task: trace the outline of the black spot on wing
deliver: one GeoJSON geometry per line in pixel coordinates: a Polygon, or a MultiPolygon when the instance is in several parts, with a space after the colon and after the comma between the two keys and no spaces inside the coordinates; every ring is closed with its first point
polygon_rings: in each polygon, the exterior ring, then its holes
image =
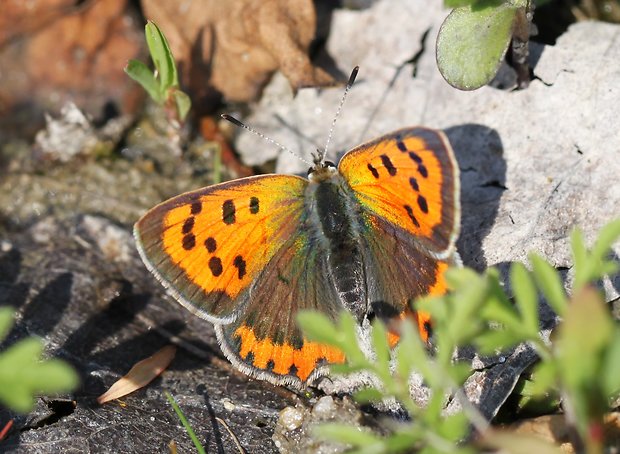
{"type": "Polygon", "coordinates": [[[191,232],[194,226],[195,219],[192,215],[191,217],[187,218],[184,223],[182,228],[182,232],[183,234],[187,234],[191,232]]]}
{"type": "Polygon", "coordinates": [[[246,263],[242,256],[238,254],[233,261],[233,265],[237,268],[238,272],[238,278],[241,279],[246,275],[246,263]]]}
{"type": "Polygon", "coordinates": [[[381,160],[383,165],[387,170],[389,175],[391,176],[395,176],[397,172],[397,170],[390,159],[386,154],[383,154],[379,156],[381,160]]]}
{"type": "Polygon", "coordinates": [[[222,263],[220,258],[216,257],[211,257],[208,263],[209,268],[214,276],[217,277],[221,275],[223,271],[223,268],[222,263]]]}
{"type": "Polygon", "coordinates": [[[255,214],[257,214],[259,211],[259,199],[256,197],[251,197],[250,200],[250,213],[255,214]]]}
{"type": "Polygon", "coordinates": [[[216,240],[212,237],[208,237],[205,241],[204,244],[208,252],[212,253],[215,252],[216,248],[217,248],[217,244],[216,240]]]}
{"type": "Polygon", "coordinates": [[[233,200],[225,200],[222,206],[222,211],[223,215],[222,219],[225,224],[230,225],[236,223],[236,209],[233,200]]]}
{"type": "Polygon", "coordinates": [[[426,199],[422,195],[418,195],[417,203],[421,211],[425,213],[428,213],[428,207],[426,199]]]}
{"type": "Polygon", "coordinates": [[[379,177],[378,171],[377,170],[372,164],[368,163],[367,167],[370,171],[374,178],[378,179],[379,177]]]}
{"type": "Polygon", "coordinates": [[[409,217],[414,225],[419,228],[420,226],[419,222],[416,218],[410,205],[404,205],[404,207],[409,217]]]}
{"type": "Polygon", "coordinates": [[[422,158],[414,152],[410,151],[408,154],[411,159],[417,164],[419,165],[422,164],[422,158]]]}
{"type": "Polygon", "coordinates": [[[182,247],[186,250],[190,250],[194,248],[195,246],[195,238],[194,234],[190,233],[189,233],[185,235],[184,234],[182,241],[182,247]]]}
{"type": "Polygon", "coordinates": [[[200,213],[202,209],[202,203],[199,201],[194,201],[191,205],[191,213],[192,215],[196,215],[200,213]]]}

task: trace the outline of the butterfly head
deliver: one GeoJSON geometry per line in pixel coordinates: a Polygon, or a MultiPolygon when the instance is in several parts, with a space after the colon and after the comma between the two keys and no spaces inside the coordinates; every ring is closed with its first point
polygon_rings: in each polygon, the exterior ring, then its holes
{"type": "Polygon", "coordinates": [[[309,180],[317,183],[331,178],[338,173],[337,167],[333,162],[325,160],[325,151],[318,148],[316,154],[313,154],[313,161],[314,165],[308,169],[307,175],[309,180]]]}

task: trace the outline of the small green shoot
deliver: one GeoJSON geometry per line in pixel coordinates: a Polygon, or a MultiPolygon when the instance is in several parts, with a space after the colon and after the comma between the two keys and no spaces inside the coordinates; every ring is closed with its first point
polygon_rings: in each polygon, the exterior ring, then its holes
{"type": "Polygon", "coordinates": [[[438,33],[436,55],[438,67],[442,75],[450,85],[462,90],[474,90],[490,82],[498,71],[513,36],[527,43],[529,33],[527,16],[530,0],[445,0],[445,5],[454,9],[445,20],[438,33]]]}
{"type": "Polygon", "coordinates": [[[368,359],[359,345],[354,318],[349,314],[343,314],[336,324],[323,315],[310,312],[299,314],[298,321],[307,338],[337,347],[345,353],[348,364],[332,366],[332,373],[343,374],[364,370],[376,377],[378,385],[358,391],[355,396],[359,403],[375,402],[394,397],[412,418],[395,426],[387,437],[346,426],[332,424],[319,427],[318,434],[325,438],[352,446],[352,452],[394,453],[415,450],[427,453],[477,452],[479,448],[463,442],[471,424],[484,442],[509,452],[526,452],[528,446],[537,446],[545,452],[559,452],[554,446],[521,435],[516,436],[491,430],[487,422],[459,391],[470,372],[468,365],[453,363],[455,347],[473,345],[482,354],[499,353],[523,343],[532,345],[541,358],[527,384],[527,393],[532,400],[539,396],[559,396],[573,441],[586,452],[604,452],[603,417],[609,409],[609,403],[620,394],[620,326],[614,322],[595,283],[604,277],[618,272],[618,263],[609,258],[612,245],[620,238],[620,219],[605,225],[591,248],[586,248],[582,233],[577,230],[571,236],[575,277],[568,298],[558,271],[538,255],[530,254],[531,270],[519,263],[514,263],[509,272],[512,299],[504,291],[497,270],[492,268],[480,275],[468,268],[450,269],[445,273],[450,292],[444,296],[426,297],[414,302],[414,309],[430,312],[433,322],[435,352],[431,355],[423,344],[413,323],[406,319],[401,323],[399,345],[390,353],[386,328],[378,321],[373,321],[372,346],[376,357],[368,359]],[[540,337],[539,301],[543,297],[562,318],[551,343],[540,337]],[[430,390],[430,398],[425,408],[418,405],[409,395],[409,379],[413,372],[420,374],[430,390]],[[447,417],[442,413],[448,395],[458,397],[464,412],[447,417]]]}
{"type": "Polygon", "coordinates": [[[150,70],[146,64],[137,60],[130,60],[124,70],[132,79],[139,83],[156,103],[165,107],[171,114],[174,119],[180,122],[184,121],[191,107],[191,101],[187,94],[180,90],[176,65],[166,37],[154,22],[148,21],[145,27],[145,34],[148,48],[154,65],[155,71],[150,70]]]}
{"type": "Polygon", "coordinates": [[[202,444],[196,435],[191,425],[183,413],[181,409],[172,395],[168,391],[164,391],[166,397],[168,401],[173,408],[178,417],[195,446],[198,453],[201,454],[205,454],[206,452],[202,444]]]}
{"type": "MultiPolygon", "coordinates": [[[[43,360],[42,356],[44,347],[42,341],[34,337],[30,337],[19,341],[0,353],[0,403],[13,410],[20,413],[27,413],[33,409],[37,395],[70,392],[77,387],[79,380],[78,376],[71,366],[64,361],[56,359],[43,360]]],[[[13,324],[14,312],[11,307],[1,307],[0,312],[0,340],[5,338],[13,324]]]]}

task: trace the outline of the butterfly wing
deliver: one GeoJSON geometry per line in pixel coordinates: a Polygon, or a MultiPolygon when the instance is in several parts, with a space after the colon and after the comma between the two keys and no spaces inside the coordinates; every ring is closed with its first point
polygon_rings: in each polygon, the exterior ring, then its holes
{"type": "Polygon", "coordinates": [[[247,373],[277,383],[300,383],[324,372],[323,363],[341,362],[345,359],[340,351],[303,339],[296,325],[295,314],[302,309],[315,309],[335,319],[341,308],[335,291],[322,272],[326,260],[319,246],[314,244],[303,226],[307,215],[303,197],[309,181],[295,176],[265,175],[228,182],[177,196],[153,208],[136,223],[134,230],[140,254],[147,267],[178,301],[193,313],[216,324],[216,333],[222,349],[231,362],[247,373]]]}
{"type": "Polygon", "coordinates": [[[389,222],[416,237],[416,243],[437,258],[444,259],[452,255],[460,226],[460,193],[458,167],[450,145],[443,132],[424,128],[411,128],[397,131],[351,150],[340,161],[339,170],[353,190],[358,201],[366,211],[389,222]]]}
{"type": "Polygon", "coordinates": [[[219,184],[177,196],[151,209],[135,225],[134,232],[140,254],[147,267],[178,301],[193,313],[214,323],[229,323],[238,315],[246,301],[252,284],[276,253],[300,225],[303,212],[303,196],[307,181],[299,177],[278,175],[264,175],[219,184]]]}
{"type": "Polygon", "coordinates": [[[327,364],[344,362],[344,355],[338,349],[304,339],[297,325],[295,317],[299,310],[310,309],[320,312],[335,321],[344,309],[334,287],[325,271],[326,257],[321,248],[312,242],[305,229],[301,230],[284,245],[257,279],[249,302],[242,317],[230,324],[216,326],[216,332],[223,351],[232,363],[249,375],[278,384],[291,384],[301,388],[303,382],[310,382],[327,372],[327,364]]]}
{"type": "MultiPolygon", "coordinates": [[[[458,167],[448,140],[442,132],[424,128],[412,128],[397,131],[356,148],[345,155],[339,165],[339,170],[352,190],[353,196],[361,207],[361,239],[367,249],[366,270],[374,312],[388,316],[402,314],[405,310],[407,301],[424,294],[445,292],[443,273],[449,264],[455,262],[455,243],[458,236],[460,223],[459,178],[458,167]]],[[[429,319],[428,314],[416,314],[417,320],[424,338],[429,319]]]]}

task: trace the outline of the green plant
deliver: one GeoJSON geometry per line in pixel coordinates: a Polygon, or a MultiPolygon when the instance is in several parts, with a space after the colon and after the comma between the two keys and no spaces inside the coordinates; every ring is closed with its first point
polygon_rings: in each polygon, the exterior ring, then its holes
{"type": "MultiPolygon", "coordinates": [[[[57,359],[41,360],[44,346],[40,339],[31,337],[19,341],[0,353],[0,402],[9,408],[20,413],[27,413],[33,409],[35,402],[35,397],[39,394],[48,394],[70,392],[77,387],[79,380],[78,376],[72,367],[65,362],[57,359]]],[[[0,341],[5,338],[13,324],[14,312],[11,307],[1,307],[0,312],[0,341]]]]}
{"type": "Polygon", "coordinates": [[[518,66],[519,84],[524,85],[529,77],[526,61],[529,35],[529,20],[528,15],[531,9],[530,0],[445,0],[445,6],[455,8],[445,20],[438,33],[436,54],[438,67],[442,75],[450,85],[463,90],[474,90],[488,83],[496,74],[509,46],[510,42],[514,39],[513,49],[520,49],[519,55],[513,59],[518,66]]]}
{"type": "Polygon", "coordinates": [[[206,452],[202,444],[194,432],[192,427],[174,398],[168,391],[163,391],[168,401],[173,408],[178,417],[181,422],[199,454],[205,454],[206,452]]]}
{"type": "Polygon", "coordinates": [[[180,122],[184,121],[191,106],[191,100],[184,92],[180,90],[176,66],[174,59],[167,40],[164,34],[154,22],[148,21],[145,27],[145,34],[148,48],[154,65],[155,71],[150,70],[146,64],[137,60],[130,60],[124,71],[134,80],[139,83],[156,103],[165,107],[170,112],[170,116],[180,122]]]}
{"type": "Polygon", "coordinates": [[[591,249],[587,249],[580,231],[572,233],[574,276],[569,300],[557,271],[537,254],[530,254],[531,271],[517,262],[510,269],[510,283],[515,297],[510,300],[502,287],[497,270],[491,268],[481,275],[467,268],[451,269],[445,275],[451,292],[443,296],[422,298],[414,303],[414,308],[431,312],[436,350],[433,354],[428,353],[411,321],[402,321],[399,344],[393,351],[392,368],[386,330],[381,322],[373,322],[372,344],[377,358],[369,360],[358,346],[355,323],[350,315],[344,314],[336,326],[324,315],[308,312],[299,315],[299,323],[308,338],[339,347],[347,356],[347,364],[331,366],[334,374],[344,374],[364,369],[377,377],[380,386],[360,390],[354,397],[361,403],[395,397],[411,417],[411,421],[394,424],[390,436],[384,437],[352,427],[329,425],[318,428],[321,436],[352,445],[355,452],[401,452],[416,449],[426,453],[447,452],[471,452],[476,449],[470,444],[458,444],[468,432],[469,423],[490,446],[499,443],[506,452],[516,452],[534,443],[546,452],[555,452],[554,448],[540,441],[495,432],[458,391],[470,372],[468,365],[453,363],[452,354],[457,346],[474,345],[481,354],[495,353],[525,342],[531,343],[541,358],[534,371],[532,387],[535,395],[554,389],[561,395],[568,426],[572,428],[572,444],[591,453],[603,452],[602,424],[610,399],[620,394],[620,327],[613,322],[600,293],[593,284],[604,276],[618,272],[618,264],[607,258],[611,247],[620,236],[620,219],[604,226],[591,249]],[[539,294],[563,318],[553,342],[547,343],[540,337],[538,308],[539,294]],[[415,403],[409,394],[409,378],[414,371],[420,374],[431,391],[430,401],[424,409],[415,403]],[[463,412],[446,418],[442,413],[446,395],[456,395],[461,400],[463,412]]]}

